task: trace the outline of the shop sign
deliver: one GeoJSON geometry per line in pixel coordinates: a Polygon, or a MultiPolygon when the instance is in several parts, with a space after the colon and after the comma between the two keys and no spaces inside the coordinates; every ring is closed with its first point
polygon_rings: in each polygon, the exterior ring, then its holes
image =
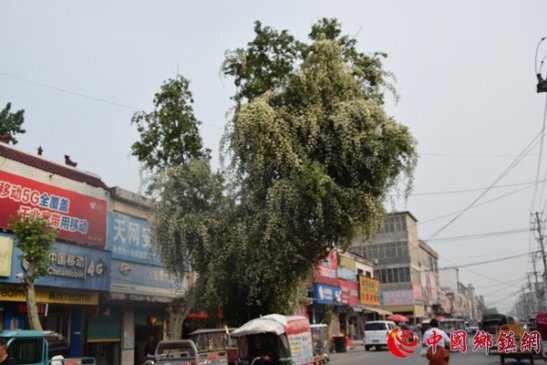
{"type": "Polygon", "coordinates": [[[338,277],[337,272],[338,266],[337,255],[336,251],[331,251],[325,260],[316,266],[314,273],[314,280],[315,282],[333,286],[337,286],[338,285],[337,281],[338,277]]]}
{"type": "MultiPolygon", "coordinates": [[[[75,290],[68,290],[48,288],[36,287],[36,299],[37,303],[63,304],[86,305],[98,305],[98,301],[99,297],[98,292],[75,290]]],[[[23,290],[20,285],[0,285],[0,301],[17,302],[26,302],[26,297],[23,290]]]]}
{"type": "Polygon", "coordinates": [[[418,301],[422,301],[424,298],[423,299],[423,294],[422,285],[420,284],[413,284],[413,294],[414,298],[418,301]]]}
{"type": "Polygon", "coordinates": [[[112,252],[112,257],[116,259],[161,266],[159,255],[150,242],[150,225],[148,221],[113,212],[108,212],[108,247],[112,252]]]}
{"type": "Polygon", "coordinates": [[[349,305],[349,291],[348,282],[345,280],[339,280],[339,286],[341,290],[341,301],[343,305],[349,305]]]}
{"type": "Polygon", "coordinates": [[[357,276],[356,271],[343,267],[339,266],[338,269],[338,278],[340,279],[344,279],[350,281],[355,281],[357,276]]]}
{"type": "Polygon", "coordinates": [[[369,305],[376,306],[380,305],[380,287],[379,283],[377,279],[367,277],[363,275],[359,275],[360,297],[360,303],[364,305],[369,305]]]}
{"type": "MultiPolygon", "coordinates": [[[[48,275],[40,278],[36,279],[35,284],[39,286],[46,286],[89,290],[108,291],[110,286],[110,277],[109,272],[111,264],[111,257],[110,252],[78,245],[56,242],[53,247],[50,253],[50,265],[47,270],[48,275]]],[[[23,255],[22,251],[14,245],[11,260],[11,264],[12,268],[10,277],[5,278],[0,278],[0,282],[20,284],[20,280],[17,278],[17,274],[26,272],[28,266],[28,262],[21,258],[23,255]]],[[[0,238],[13,240],[13,236],[4,235],[0,235],[0,238]]]]}
{"type": "Polygon", "coordinates": [[[0,223],[0,227],[8,228],[8,221],[10,216],[14,216],[19,213],[28,214],[34,217],[43,217],[55,228],[59,231],[58,238],[69,241],[88,244],[93,246],[104,247],[106,239],[106,214],[107,208],[106,201],[49,185],[6,172],[0,171],[0,223]]]}
{"type": "Polygon", "coordinates": [[[118,260],[112,260],[111,285],[111,291],[119,293],[149,295],[174,296],[184,291],[186,287],[185,284],[178,280],[161,267],[126,262],[118,260]]]}
{"type": "Polygon", "coordinates": [[[397,290],[393,291],[383,291],[383,306],[387,306],[415,305],[413,290],[397,290]]]}
{"type": "Polygon", "coordinates": [[[0,277],[9,277],[11,274],[12,257],[13,247],[13,240],[8,237],[0,237],[0,277]]]}
{"type": "Polygon", "coordinates": [[[318,284],[314,284],[314,298],[315,302],[319,304],[332,305],[342,305],[342,290],[339,288],[326,285],[318,284]]]}
{"type": "Polygon", "coordinates": [[[356,272],[356,263],[354,258],[348,255],[343,254],[339,254],[339,266],[352,271],[352,272],[356,272]]]}
{"type": "Polygon", "coordinates": [[[358,306],[359,304],[359,287],[358,283],[353,281],[349,281],[348,283],[349,295],[349,305],[352,306],[358,306]]]}

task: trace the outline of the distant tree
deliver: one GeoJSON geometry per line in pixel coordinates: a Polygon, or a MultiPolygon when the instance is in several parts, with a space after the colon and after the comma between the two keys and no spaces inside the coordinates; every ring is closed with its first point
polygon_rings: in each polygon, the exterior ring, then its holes
{"type": "Polygon", "coordinates": [[[28,319],[30,329],[37,330],[43,330],[39,320],[34,283],[36,279],[47,274],[47,270],[50,265],[50,251],[57,236],[58,231],[50,226],[48,222],[41,217],[35,218],[28,215],[10,216],[9,225],[10,229],[12,229],[15,236],[15,244],[23,253],[22,258],[28,265],[27,269],[22,278],[22,285],[26,296],[28,319]]]}
{"type": "Polygon", "coordinates": [[[3,110],[0,111],[0,136],[9,135],[13,144],[17,144],[18,142],[14,135],[18,134],[22,134],[26,132],[22,127],[22,125],[24,122],[24,110],[19,110],[15,112],[11,112],[11,103],[7,103],[3,110]]]}
{"type": "Polygon", "coordinates": [[[193,112],[193,99],[189,87],[189,81],[180,75],[165,82],[154,98],[155,110],[149,113],[141,112],[133,116],[132,123],[136,125],[141,138],[132,145],[132,154],[138,158],[149,177],[148,192],[153,195],[156,203],[151,221],[151,230],[153,241],[159,252],[162,263],[171,274],[181,281],[187,281],[191,287],[183,296],[173,299],[167,309],[168,322],[167,334],[170,339],[181,339],[182,324],[185,317],[194,307],[205,285],[204,280],[207,276],[204,270],[205,264],[204,253],[207,248],[210,225],[214,220],[211,215],[222,196],[222,181],[219,176],[212,173],[209,164],[210,151],[204,148],[199,131],[199,122],[193,112]],[[194,277],[193,273],[197,273],[197,281],[194,277]]]}
{"type": "Polygon", "coordinates": [[[382,69],[380,54],[369,56],[357,51],[355,39],[340,35],[340,26],[336,21],[323,19],[312,28],[310,45],[297,42],[284,31],[278,32],[255,25],[256,37],[246,48],[227,53],[224,69],[226,75],[233,76],[236,83],[236,106],[230,126],[224,138],[224,151],[231,157],[230,170],[231,193],[235,202],[233,215],[227,218],[226,227],[232,227],[222,236],[223,254],[218,261],[211,264],[217,270],[210,270],[208,280],[219,302],[223,304],[225,317],[235,324],[262,314],[289,311],[293,294],[315,265],[334,247],[347,248],[358,228],[368,237],[377,231],[385,218],[383,204],[392,190],[405,178],[409,190],[417,157],[416,142],[406,127],[400,124],[383,110],[384,90],[390,89],[384,78],[390,75],[382,69]]]}
{"type": "MultiPolygon", "coordinates": [[[[192,285],[186,295],[173,301],[168,308],[168,332],[170,338],[180,338],[183,320],[190,311],[195,308],[206,287],[210,264],[214,258],[223,255],[216,244],[221,234],[222,223],[229,207],[228,201],[223,195],[223,180],[220,175],[211,172],[208,159],[191,159],[183,165],[169,168],[156,179],[153,190],[158,192],[152,222],[152,237],[159,251],[162,263],[168,271],[180,278],[184,278],[189,272],[197,274],[196,282],[192,285]]],[[[214,305],[211,312],[216,313],[214,305]]],[[[191,276],[189,282],[194,282],[191,276]]]]}
{"type": "Polygon", "coordinates": [[[136,126],[140,136],[139,140],[132,145],[132,155],[137,157],[147,172],[157,172],[169,167],[182,165],[191,159],[209,157],[210,152],[204,148],[198,127],[201,123],[196,118],[193,111],[193,97],[189,87],[189,81],[180,75],[175,78],[167,80],[161,87],[160,91],[155,94],[154,103],[155,109],[151,112],[139,112],[134,114],[132,121],[136,126]]]}

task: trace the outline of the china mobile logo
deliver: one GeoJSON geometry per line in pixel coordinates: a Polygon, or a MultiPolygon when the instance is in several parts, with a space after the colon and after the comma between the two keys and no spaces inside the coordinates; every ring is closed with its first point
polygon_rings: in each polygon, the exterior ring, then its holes
{"type": "Polygon", "coordinates": [[[405,358],[408,356],[413,354],[415,350],[414,349],[418,342],[417,338],[412,339],[412,335],[411,331],[407,330],[401,330],[397,328],[397,329],[392,330],[388,337],[387,344],[390,351],[394,356],[401,358],[405,358]],[[399,337],[399,332],[401,333],[399,337]]]}

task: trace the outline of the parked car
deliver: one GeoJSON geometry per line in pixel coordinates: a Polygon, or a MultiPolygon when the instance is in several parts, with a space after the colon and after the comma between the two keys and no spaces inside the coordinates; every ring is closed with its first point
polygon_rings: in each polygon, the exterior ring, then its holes
{"type": "Polygon", "coordinates": [[[395,322],[389,321],[370,321],[365,324],[364,337],[364,345],[365,351],[369,351],[373,346],[378,350],[383,346],[387,346],[387,342],[390,332],[398,327],[395,322]]]}

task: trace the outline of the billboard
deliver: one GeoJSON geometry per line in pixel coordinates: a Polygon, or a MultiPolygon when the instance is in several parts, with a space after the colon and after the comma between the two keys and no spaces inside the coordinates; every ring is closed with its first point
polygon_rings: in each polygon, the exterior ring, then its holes
{"type": "Polygon", "coordinates": [[[111,281],[111,292],[130,294],[135,294],[173,297],[184,292],[187,286],[168,273],[164,268],[155,266],[146,265],[118,260],[112,260],[111,281]]]}
{"type": "Polygon", "coordinates": [[[379,281],[376,279],[364,276],[365,275],[359,275],[360,297],[360,303],[365,305],[380,306],[380,288],[379,281]]]}
{"type": "Polygon", "coordinates": [[[413,291],[411,288],[410,290],[406,290],[384,291],[383,294],[383,305],[386,306],[415,305],[413,291]]]}
{"type": "Polygon", "coordinates": [[[158,253],[153,247],[150,241],[150,225],[148,221],[122,214],[113,212],[108,212],[108,249],[112,251],[112,258],[122,260],[160,266],[161,265],[158,253]]]}
{"type": "Polygon", "coordinates": [[[59,230],[58,237],[59,239],[101,247],[105,247],[106,235],[106,219],[107,205],[106,201],[49,185],[5,172],[0,170],[0,227],[8,228],[8,218],[19,213],[32,215],[34,217],[40,216],[49,221],[52,226],[59,230]]]}
{"type": "Polygon", "coordinates": [[[12,250],[13,252],[13,240],[8,237],[0,237],[0,277],[9,277],[11,274],[12,250]]]}
{"type": "Polygon", "coordinates": [[[342,305],[342,290],[339,288],[326,285],[318,284],[314,284],[314,301],[319,304],[332,305],[342,305]]]}
{"type": "MultiPolygon", "coordinates": [[[[74,244],[70,244],[59,242],[55,242],[50,254],[50,265],[48,269],[48,275],[35,280],[36,286],[42,286],[102,291],[108,291],[110,287],[110,275],[111,257],[110,252],[91,248],[74,244]]],[[[11,259],[11,272],[9,277],[0,277],[0,284],[5,283],[20,284],[17,274],[26,272],[28,265],[25,260],[21,260],[22,252],[13,244],[13,251],[11,259]]],[[[12,240],[14,236],[3,234],[0,237],[3,240],[8,239],[12,240]]]]}
{"type": "Polygon", "coordinates": [[[314,281],[318,283],[329,285],[334,287],[338,286],[338,278],[337,269],[338,269],[337,252],[333,251],[329,253],[326,259],[316,266],[314,273],[314,281]]]}
{"type": "Polygon", "coordinates": [[[352,306],[358,306],[359,304],[359,287],[358,283],[353,281],[349,281],[348,283],[349,295],[349,305],[352,306]]]}
{"type": "Polygon", "coordinates": [[[341,303],[344,305],[349,305],[350,299],[350,295],[348,282],[345,280],[339,280],[339,286],[342,292],[341,295],[341,303]]]}

